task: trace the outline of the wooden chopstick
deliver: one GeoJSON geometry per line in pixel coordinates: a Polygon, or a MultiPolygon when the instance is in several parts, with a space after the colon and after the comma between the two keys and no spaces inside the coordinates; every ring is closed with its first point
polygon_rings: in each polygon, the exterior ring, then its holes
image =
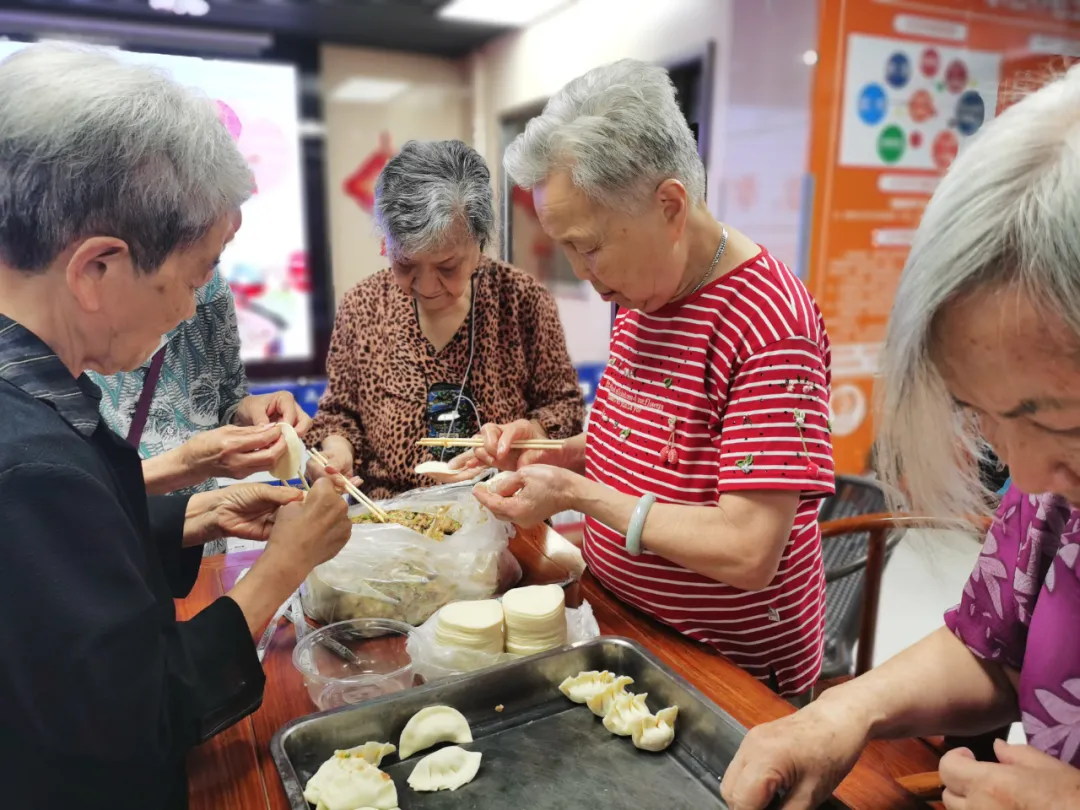
{"type": "MultiPolygon", "coordinates": [[[[467,438],[458,439],[454,438],[426,438],[418,441],[416,446],[427,447],[445,448],[458,447],[475,448],[483,445],[483,439],[467,438]]],[[[565,445],[564,440],[545,440],[535,439],[515,442],[511,445],[511,449],[526,450],[539,450],[562,449],[565,445]]]]}
{"type": "MultiPolygon", "coordinates": [[[[348,480],[343,476],[345,483],[345,489],[351,495],[361,504],[367,507],[376,518],[381,522],[388,522],[388,515],[373,501],[348,480]]],[[[325,468],[329,466],[328,461],[316,448],[309,451],[313,459],[325,468]]]]}

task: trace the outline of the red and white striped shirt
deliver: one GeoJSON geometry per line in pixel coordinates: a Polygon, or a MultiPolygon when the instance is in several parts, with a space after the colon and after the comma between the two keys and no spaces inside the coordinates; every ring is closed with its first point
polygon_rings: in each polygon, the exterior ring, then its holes
{"type": "Polygon", "coordinates": [[[593,518],[586,521],[584,553],[591,570],[618,597],[689,636],[712,645],[759,680],[776,680],[783,695],[795,695],[810,690],[820,673],[823,647],[825,583],[817,518],[819,499],[834,491],[828,408],[831,380],[829,343],[819,309],[807,290],[788,268],[763,250],[758,256],[689,297],[650,314],[621,310],[613,328],[609,361],[588,421],[587,477],[634,496],[652,493],[659,503],[714,506],[723,492],[786,490],[803,492],[789,541],[772,585],[759,592],[747,592],[697,574],[648,551],[636,558],[626,554],[624,537],[593,518]]]}

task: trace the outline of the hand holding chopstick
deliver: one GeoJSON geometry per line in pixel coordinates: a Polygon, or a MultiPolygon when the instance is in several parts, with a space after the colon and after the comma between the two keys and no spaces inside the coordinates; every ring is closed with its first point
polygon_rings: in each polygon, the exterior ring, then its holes
{"type": "MultiPolygon", "coordinates": [[[[376,519],[384,523],[388,521],[388,515],[376,503],[369,498],[346,478],[341,476],[345,483],[345,490],[357,500],[357,502],[367,507],[376,519]]],[[[325,469],[330,466],[326,458],[316,449],[311,449],[309,452],[312,458],[325,469]]]]}

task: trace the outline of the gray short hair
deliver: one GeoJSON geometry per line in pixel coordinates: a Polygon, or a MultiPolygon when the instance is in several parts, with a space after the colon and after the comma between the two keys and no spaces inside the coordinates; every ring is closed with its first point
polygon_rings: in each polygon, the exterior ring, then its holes
{"type": "Polygon", "coordinates": [[[693,134],[676,100],[675,89],[666,69],[635,60],[625,59],[592,70],[568,83],[552,97],[543,110],[509,146],[503,160],[507,172],[522,188],[533,188],[556,170],[569,169],[575,185],[593,199],[613,208],[636,209],[661,181],[674,178],[684,185],[692,204],[705,201],[706,177],[693,134]]]}
{"type": "Polygon", "coordinates": [[[222,216],[239,207],[254,190],[251,172],[210,100],[184,88],[158,70],[125,62],[101,50],[61,45],[34,45],[17,52],[0,63],[0,257],[9,266],[29,273],[46,269],[62,251],[79,239],[94,235],[112,236],[126,241],[135,266],[146,273],[156,270],[173,251],[196,244],[222,216]]]}
{"type": "Polygon", "coordinates": [[[949,303],[977,288],[1013,285],[1080,334],[1080,71],[1074,70],[1032,94],[989,123],[943,178],[923,216],[897,290],[881,362],[882,382],[879,388],[878,455],[881,476],[897,491],[906,489],[906,498],[894,497],[894,506],[941,518],[955,519],[986,514],[989,500],[979,476],[978,461],[986,448],[973,423],[956,408],[933,361],[935,319],[949,303]]]}
{"type": "Polygon", "coordinates": [[[412,140],[406,143],[398,154],[389,161],[380,174],[375,187],[375,222],[392,250],[415,253],[438,248],[454,234],[454,229],[463,226],[483,250],[493,235],[495,223],[492,188],[488,167],[478,152],[460,141],[454,140],[424,142],[412,140]]]}

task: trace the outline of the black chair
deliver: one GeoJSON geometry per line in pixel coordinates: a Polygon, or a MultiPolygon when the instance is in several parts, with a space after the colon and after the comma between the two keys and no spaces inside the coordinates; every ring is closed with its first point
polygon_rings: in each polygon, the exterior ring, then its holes
{"type": "Polygon", "coordinates": [[[821,680],[830,680],[861,673],[871,666],[875,627],[869,625],[876,623],[881,579],[885,565],[902,536],[903,529],[859,524],[857,518],[872,516],[880,519],[886,510],[885,495],[879,484],[871,478],[836,476],[836,494],[823,502],[819,514],[823,535],[822,543],[826,582],[825,646],[821,680]],[[859,662],[855,662],[853,652],[857,640],[860,644],[859,662]],[[875,540],[875,534],[887,539],[879,545],[875,540]]]}

